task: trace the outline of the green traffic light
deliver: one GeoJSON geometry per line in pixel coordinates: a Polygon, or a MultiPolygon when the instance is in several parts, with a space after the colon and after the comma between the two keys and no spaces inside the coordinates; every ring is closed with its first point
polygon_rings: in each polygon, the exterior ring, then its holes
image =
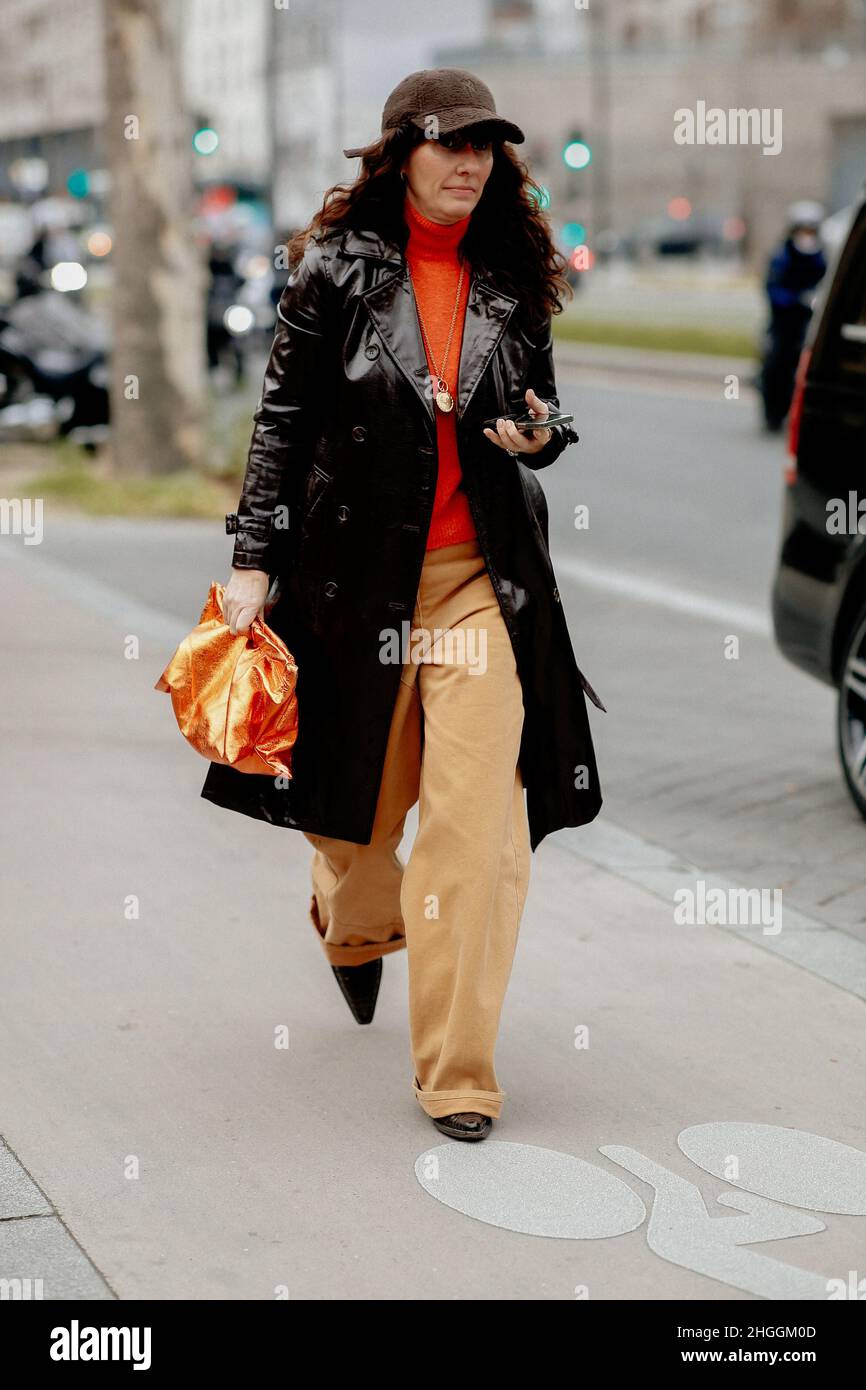
{"type": "Polygon", "coordinates": [[[72,197],[83,199],[87,197],[89,192],[89,175],[86,169],[79,168],[71,172],[67,179],[67,187],[68,191],[72,197]]]}
{"type": "Polygon", "coordinates": [[[563,241],[568,247],[573,248],[582,244],[586,241],[586,229],[582,224],[575,222],[569,222],[564,224],[562,231],[562,237],[563,241]]]}
{"type": "Polygon", "coordinates": [[[216,131],[209,127],[203,127],[195,132],[192,142],[195,152],[202,155],[209,155],[215,152],[219,143],[219,138],[216,131]]]}
{"type": "Polygon", "coordinates": [[[565,163],[571,168],[577,170],[584,168],[591,162],[592,152],[589,146],[582,140],[572,140],[564,147],[562,156],[565,163]]]}

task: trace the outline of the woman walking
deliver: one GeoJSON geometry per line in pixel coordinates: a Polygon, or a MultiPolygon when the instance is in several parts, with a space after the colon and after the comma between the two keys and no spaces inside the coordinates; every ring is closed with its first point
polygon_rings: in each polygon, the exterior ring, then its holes
{"type": "Polygon", "coordinates": [[[557,406],[550,324],[567,287],[528,173],[508,146],[524,141],[522,130],[497,114],[490,88],[465,70],[434,69],[407,76],[385,102],[380,140],[345,154],[363,159],[356,182],[330,189],[319,212],[289,246],[298,262],[283,293],[238,509],[226,522],[237,536],[223,611],[233,631],[246,631],[276,581],[269,621],[298,661],[298,731],[291,780],[252,776],[212,763],[201,794],[218,804],[304,833],[313,847],[310,921],[357,1022],[372,1021],[385,955],[407,947],[413,1094],[438,1129],[457,1139],[483,1139],[505,1099],[494,1066],[496,1039],[528,887],[531,853],[551,830],[592,820],[602,802],[583,692],[604,708],[576,665],[548,550],[547,508],[536,473],[578,438],[568,425],[543,426],[557,406]],[[407,864],[397,856],[406,814],[418,802],[420,824],[407,864]],[[538,418],[538,428],[522,433],[502,417],[517,411],[538,418]]]}

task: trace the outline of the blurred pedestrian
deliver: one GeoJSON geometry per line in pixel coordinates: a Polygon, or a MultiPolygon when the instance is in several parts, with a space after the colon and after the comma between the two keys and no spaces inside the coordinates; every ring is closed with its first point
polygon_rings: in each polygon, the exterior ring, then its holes
{"type": "Polygon", "coordinates": [[[237,247],[227,241],[218,239],[211,244],[208,260],[209,281],[206,304],[207,322],[207,358],[209,372],[218,369],[224,358],[228,357],[232,365],[236,384],[240,384],[244,377],[244,359],[238,338],[231,331],[226,320],[227,313],[237,302],[239,293],[245,282],[243,277],[236,269],[237,247]]]}
{"type": "Polygon", "coordinates": [[[821,205],[810,201],[794,203],[789,210],[789,225],[784,241],[770,259],[765,287],[771,309],[760,381],[766,429],[775,432],[781,429],[788,412],[793,394],[797,366],[811,316],[814,291],[826,271],[827,263],[819,234],[824,213],[821,205]]]}

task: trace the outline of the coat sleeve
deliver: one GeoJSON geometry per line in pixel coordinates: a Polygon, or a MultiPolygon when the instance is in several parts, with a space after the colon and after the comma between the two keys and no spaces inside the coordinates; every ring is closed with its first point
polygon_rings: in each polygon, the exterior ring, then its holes
{"type": "Polygon", "coordinates": [[[234,523],[235,537],[232,567],[269,570],[272,532],[277,507],[287,507],[289,527],[295,524],[294,511],[307,470],[313,442],[317,400],[324,374],[324,331],[330,283],[321,246],[308,240],[302,260],[288,279],[277,306],[277,324],[254,421],[242,490],[234,523]]]}
{"type": "MultiPolygon", "coordinates": [[[[532,387],[540,398],[548,403],[551,409],[560,409],[560,404],[556,388],[553,355],[553,343],[551,319],[548,315],[546,326],[531,358],[524,389],[532,387]]],[[[540,451],[533,453],[519,453],[517,458],[531,469],[539,470],[553,463],[567,446],[578,441],[579,436],[571,425],[552,426],[552,438],[540,451]]]]}

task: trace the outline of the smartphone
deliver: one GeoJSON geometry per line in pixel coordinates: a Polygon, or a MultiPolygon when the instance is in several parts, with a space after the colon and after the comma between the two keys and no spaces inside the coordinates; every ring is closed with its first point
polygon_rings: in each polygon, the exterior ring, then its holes
{"type": "Polygon", "coordinates": [[[572,422],[574,418],[573,414],[551,411],[546,419],[532,418],[524,411],[512,414],[504,414],[485,421],[484,426],[495,431],[497,426],[497,420],[501,418],[513,422],[520,432],[528,434],[534,430],[572,422]]]}

